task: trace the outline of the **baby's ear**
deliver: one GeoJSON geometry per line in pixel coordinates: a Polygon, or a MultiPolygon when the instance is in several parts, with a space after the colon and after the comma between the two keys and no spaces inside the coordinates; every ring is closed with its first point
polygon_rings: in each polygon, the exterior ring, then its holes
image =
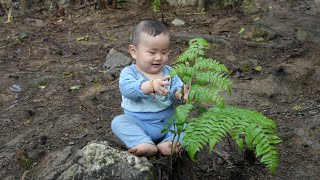
{"type": "Polygon", "coordinates": [[[129,44],[129,52],[134,60],[135,59],[136,59],[137,50],[135,46],[131,44],[130,46],[129,44]]]}

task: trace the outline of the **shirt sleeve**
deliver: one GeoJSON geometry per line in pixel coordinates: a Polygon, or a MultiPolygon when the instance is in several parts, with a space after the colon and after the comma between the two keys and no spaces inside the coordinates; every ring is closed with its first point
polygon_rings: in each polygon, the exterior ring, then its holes
{"type": "Polygon", "coordinates": [[[122,95],[129,99],[131,99],[135,101],[139,101],[141,99],[147,99],[149,95],[145,94],[144,93],[141,89],[141,86],[144,81],[145,83],[145,79],[141,76],[137,76],[139,75],[133,71],[130,67],[126,67],[121,71],[119,81],[119,88],[122,95]]]}

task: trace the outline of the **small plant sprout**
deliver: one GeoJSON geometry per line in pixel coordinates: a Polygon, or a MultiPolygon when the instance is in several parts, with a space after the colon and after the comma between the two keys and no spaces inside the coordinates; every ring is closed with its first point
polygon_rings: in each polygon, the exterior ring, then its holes
{"type": "MultiPolygon", "coordinates": [[[[234,140],[241,150],[248,148],[254,152],[261,162],[265,164],[272,174],[275,174],[279,161],[278,153],[276,145],[281,142],[280,138],[276,135],[277,127],[273,120],[270,119],[258,112],[244,108],[240,108],[231,106],[227,106],[224,99],[223,92],[227,92],[231,97],[231,83],[228,77],[228,69],[216,60],[205,57],[205,50],[209,49],[209,44],[204,38],[196,38],[189,41],[189,47],[176,61],[170,74],[173,77],[176,73],[182,79],[184,83],[190,85],[190,90],[187,104],[177,106],[176,113],[167,124],[172,124],[175,128],[174,132],[179,139],[181,133],[184,132],[183,144],[191,159],[194,160],[196,153],[203,149],[204,146],[208,146],[211,153],[216,145],[225,137],[230,136],[234,140]],[[195,112],[190,117],[191,112],[195,112]],[[176,121],[171,121],[176,118],[176,121]]],[[[168,125],[164,128],[163,132],[168,131],[168,125]]]]}
{"type": "Polygon", "coordinates": [[[154,13],[155,12],[160,10],[161,6],[161,0],[152,0],[152,5],[154,13]]]}

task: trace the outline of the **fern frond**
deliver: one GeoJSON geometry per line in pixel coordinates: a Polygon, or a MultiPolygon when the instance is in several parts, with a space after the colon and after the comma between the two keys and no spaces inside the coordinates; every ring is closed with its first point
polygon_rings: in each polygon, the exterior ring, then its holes
{"type": "Polygon", "coordinates": [[[188,104],[180,105],[176,108],[176,112],[177,122],[178,124],[182,124],[185,123],[185,122],[190,111],[192,110],[193,106],[191,103],[186,103],[188,104]]]}
{"type": "Polygon", "coordinates": [[[205,54],[205,50],[208,49],[209,49],[209,44],[205,39],[201,38],[195,38],[189,41],[189,46],[187,50],[180,56],[178,58],[176,61],[179,62],[184,62],[188,61],[192,62],[196,60],[195,59],[201,56],[204,56],[205,54]]]}
{"type": "Polygon", "coordinates": [[[191,119],[188,125],[185,130],[185,136],[183,139],[184,145],[189,154],[190,158],[194,159],[195,154],[202,149],[205,145],[209,144],[210,151],[212,151],[215,145],[230,133],[233,127],[233,122],[231,118],[226,117],[222,114],[215,114],[208,112],[210,113],[205,113],[202,117],[196,118],[191,119]]]}
{"type": "Polygon", "coordinates": [[[194,160],[194,157],[197,152],[201,150],[202,150],[204,145],[208,144],[209,140],[208,136],[206,135],[211,132],[210,131],[208,128],[203,128],[203,124],[205,123],[199,124],[199,123],[203,119],[199,118],[194,118],[190,119],[191,122],[187,124],[185,131],[185,135],[183,139],[183,144],[191,159],[194,160]]]}
{"type": "Polygon", "coordinates": [[[195,39],[191,39],[189,42],[189,47],[200,49],[209,49],[210,46],[208,42],[203,38],[193,38],[195,39]]]}
{"type": "Polygon", "coordinates": [[[165,125],[161,132],[162,133],[164,133],[170,131],[168,127],[171,125],[174,125],[176,129],[176,132],[171,132],[178,135],[183,132],[185,128],[185,124],[190,111],[193,109],[193,104],[189,103],[183,105],[179,105],[176,109],[176,112],[168,121],[165,125]]]}
{"type": "Polygon", "coordinates": [[[222,64],[221,64],[217,61],[211,58],[209,58],[199,57],[196,61],[193,67],[197,70],[202,70],[218,72],[224,72],[228,73],[228,69],[222,64]]]}
{"type": "Polygon", "coordinates": [[[270,119],[260,113],[251,110],[234,107],[226,107],[224,98],[220,93],[226,89],[231,97],[231,83],[227,78],[228,69],[222,64],[213,59],[204,57],[205,50],[209,48],[207,41],[201,38],[196,38],[189,41],[189,48],[175,61],[177,62],[170,73],[172,77],[177,74],[185,83],[190,83],[188,102],[194,102],[194,104],[189,103],[185,105],[181,105],[177,107],[177,113],[172,117],[177,118],[177,122],[170,121],[178,131],[169,130],[179,137],[181,132],[186,132],[182,143],[193,161],[195,154],[205,146],[209,146],[209,150],[212,151],[217,143],[221,141],[225,136],[231,135],[232,138],[242,150],[248,148],[254,151],[257,157],[261,158],[261,162],[265,164],[270,171],[274,174],[277,168],[279,161],[276,145],[281,142],[280,138],[276,135],[277,128],[275,123],[270,119]],[[199,117],[187,119],[191,110],[210,106],[204,111],[203,109],[198,115],[199,117]]]}
{"type": "Polygon", "coordinates": [[[181,105],[176,108],[176,115],[177,119],[176,126],[178,133],[180,133],[184,131],[186,121],[190,111],[192,110],[193,106],[191,103],[186,103],[188,104],[181,105]]]}
{"type": "Polygon", "coordinates": [[[224,103],[224,97],[220,95],[221,90],[219,89],[213,89],[209,87],[205,86],[201,86],[196,84],[194,85],[192,85],[189,92],[189,97],[187,98],[191,101],[197,102],[200,103],[214,103],[218,105],[220,105],[224,103]]]}
{"type": "Polygon", "coordinates": [[[280,138],[276,134],[276,127],[274,122],[270,119],[255,111],[240,108],[232,107],[228,107],[223,109],[217,108],[212,108],[207,111],[216,114],[224,114],[225,117],[229,117],[229,121],[232,121],[233,127],[230,133],[232,137],[236,142],[242,150],[244,147],[244,139],[248,148],[254,151],[257,157],[261,157],[261,162],[264,163],[273,174],[277,168],[279,160],[278,159],[278,152],[276,149],[276,145],[281,142],[280,138]]]}
{"type": "Polygon", "coordinates": [[[230,95],[231,93],[231,82],[226,78],[224,74],[219,73],[215,72],[198,72],[196,75],[196,79],[197,83],[203,85],[208,83],[211,88],[222,89],[223,89],[229,92],[230,95]]]}
{"type": "Polygon", "coordinates": [[[279,161],[278,156],[278,152],[276,149],[276,144],[280,143],[281,142],[280,138],[272,134],[267,133],[259,126],[255,124],[251,124],[247,129],[245,138],[246,142],[246,143],[251,150],[255,150],[256,155],[257,157],[261,156],[261,162],[265,164],[270,171],[274,174],[277,168],[279,161]]]}
{"type": "MultiPolygon", "coordinates": [[[[173,66],[173,68],[178,76],[183,78],[184,77],[186,76],[192,78],[195,74],[196,70],[195,72],[194,68],[191,67],[187,64],[180,64],[173,66]]],[[[184,82],[186,82],[185,80],[184,82]]]]}

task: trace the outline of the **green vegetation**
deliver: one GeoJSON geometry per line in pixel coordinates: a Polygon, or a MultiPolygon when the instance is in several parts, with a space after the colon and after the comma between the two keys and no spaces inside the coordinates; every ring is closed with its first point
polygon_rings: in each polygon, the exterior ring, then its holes
{"type": "Polygon", "coordinates": [[[159,11],[161,6],[161,0],[152,0],[152,4],[154,12],[155,11],[159,11]]]}
{"type": "MultiPolygon", "coordinates": [[[[224,137],[231,136],[242,151],[248,148],[254,152],[273,174],[275,173],[279,163],[276,145],[281,142],[280,138],[275,134],[277,130],[276,125],[272,120],[257,112],[250,109],[227,106],[222,93],[227,91],[231,97],[231,83],[228,78],[228,70],[224,65],[213,59],[205,57],[205,50],[209,49],[209,45],[206,40],[199,38],[194,38],[189,43],[189,48],[177,59],[170,76],[178,74],[185,83],[190,85],[190,90],[187,104],[179,105],[176,109],[176,113],[172,119],[176,118],[177,122],[170,121],[169,123],[176,127],[174,132],[179,138],[182,131],[186,134],[182,140],[185,148],[193,161],[196,153],[203,149],[204,146],[208,146],[210,151],[214,150],[215,145],[221,141],[224,137]],[[193,113],[191,118],[191,112],[195,112],[196,114],[193,113]]],[[[166,128],[162,131],[168,131],[166,128]]]]}

